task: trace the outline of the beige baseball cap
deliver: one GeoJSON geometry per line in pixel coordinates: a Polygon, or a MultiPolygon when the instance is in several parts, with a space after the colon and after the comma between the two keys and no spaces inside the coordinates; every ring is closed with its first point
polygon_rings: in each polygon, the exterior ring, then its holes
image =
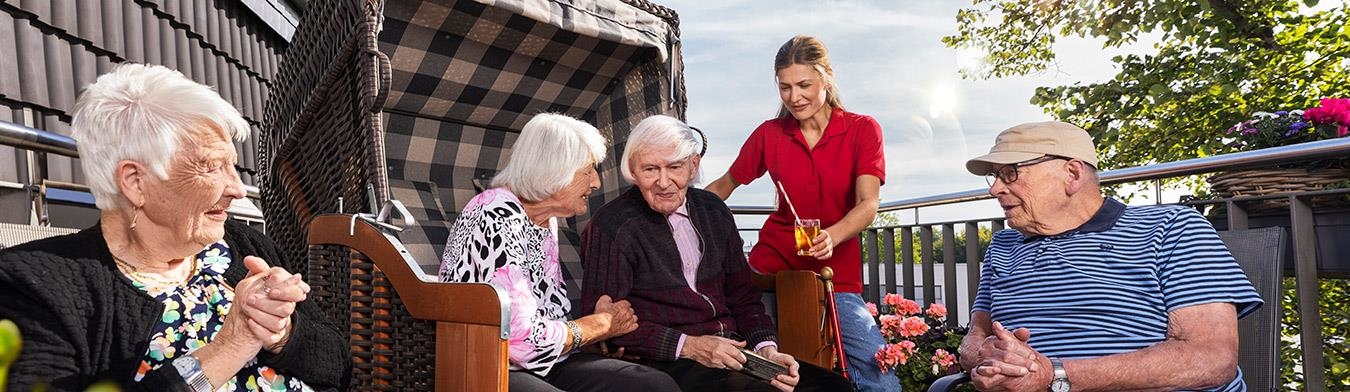
{"type": "Polygon", "coordinates": [[[1092,138],[1086,131],[1079,127],[1068,123],[1057,121],[1048,121],[1021,124],[1003,131],[997,137],[994,145],[987,154],[968,160],[966,164],[967,170],[976,175],[990,174],[995,166],[1017,163],[1049,155],[1061,156],[1080,160],[1097,167],[1098,161],[1092,138]]]}

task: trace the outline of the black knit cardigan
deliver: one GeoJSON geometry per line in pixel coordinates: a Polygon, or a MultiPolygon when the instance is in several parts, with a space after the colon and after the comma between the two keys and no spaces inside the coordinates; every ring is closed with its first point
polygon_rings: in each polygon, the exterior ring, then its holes
{"type": "MultiPolygon", "coordinates": [[[[170,391],[188,391],[187,384],[172,366],[163,366],[149,373],[139,382],[131,382],[149,343],[153,328],[163,314],[163,304],[136,288],[117,270],[99,225],[77,233],[35,241],[0,251],[0,319],[14,320],[23,335],[23,347],[17,362],[10,369],[8,391],[29,391],[36,384],[45,382],[51,390],[82,390],[92,383],[107,380],[118,382],[125,390],[170,391]]],[[[259,363],[298,378],[317,390],[346,390],[350,381],[351,365],[347,341],[310,298],[298,304],[292,319],[294,326],[288,343],[280,353],[258,352],[259,363]]],[[[248,274],[242,258],[251,255],[261,257],[269,263],[294,271],[299,266],[286,263],[279,248],[272,241],[245,225],[232,220],[226,224],[225,238],[233,261],[223,276],[233,286],[248,274]]]]}

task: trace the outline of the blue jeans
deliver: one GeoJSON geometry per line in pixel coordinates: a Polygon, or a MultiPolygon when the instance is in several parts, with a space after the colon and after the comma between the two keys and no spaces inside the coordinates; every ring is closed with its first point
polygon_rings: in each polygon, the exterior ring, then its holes
{"type": "Polygon", "coordinates": [[[874,354],[886,344],[878,326],[868,310],[860,294],[854,293],[836,293],[835,297],[844,349],[848,360],[848,371],[859,392],[885,391],[892,392],[902,390],[898,379],[894,374],[881,372],[874,354]]]}

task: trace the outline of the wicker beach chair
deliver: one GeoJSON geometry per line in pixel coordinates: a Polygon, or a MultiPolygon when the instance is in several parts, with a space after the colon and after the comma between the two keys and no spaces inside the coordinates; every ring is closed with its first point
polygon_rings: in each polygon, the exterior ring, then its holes
{"type": "MultiPolygon", "coordinates": [[[[268,103],[261,143],[263,208],[268,220],[268,233],[284,248],[293,269],[304,271],[314,290],[311,294],[349,334],[355,365],[354,390],[505,390],[505,357],[500,298],[480,286],[424,282],[436,266],[455,215],[503,164],[519,130],[532,115],[543,112],[565,112],[595,125],[614,143],[609,155],[618,157],[631,127],[647,116],[661,114],[683,117],[685,105],[675,12],[642,0],[608,1],[497,0],[459,1],[335,0],[309,3],[299,29],[284,59],[268,103]],[[392,200],[401,200],[416,223],[399,232],[366,220],[324,215],[370,211],[392,200]],[[360,239],[361,230],[379,230],[360,239]],[[460,351],[440,351],[459,344],[460,351]]],[[[579,297],[581,270],[575,246],[589,215],[566,220],[560,240],[570,296],[579,297]]],[[[601,166],[603,188],[591,198],[592,211],[625,188],[613,158],[601,166]]]]}

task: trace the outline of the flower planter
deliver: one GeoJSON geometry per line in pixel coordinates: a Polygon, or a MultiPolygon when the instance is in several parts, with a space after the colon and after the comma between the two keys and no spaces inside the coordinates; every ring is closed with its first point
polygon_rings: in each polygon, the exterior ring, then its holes
{"type": "MultiPolygon", "coordinates": [[[[1230,171],[1217,174],[1207,179],[1214,196],[1225,199],[1234,197],[1257,196],[1306,192],[1345,187],[1350,181],[1350,169],[1335,168],[1321,169],[1261,169],[1230,171]]],[[[1258,214],[1287,210],[1289,204],[1287,198],[1274,198],[1244,203],[1244,207],[1249,213],[1258,214]]],[[[1315,207],[1350,206],[1350,202],[1344,197],[1314,199],[1315,207]]]]}

